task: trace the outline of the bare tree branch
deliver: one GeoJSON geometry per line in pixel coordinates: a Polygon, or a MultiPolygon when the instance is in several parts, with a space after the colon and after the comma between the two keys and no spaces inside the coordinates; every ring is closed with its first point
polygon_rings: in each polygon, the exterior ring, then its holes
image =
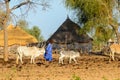
{"type": "Polygon", "coordinates": [[[0,9],[2,10],[5,4],[4,2],[0,0],[0,9]]]}
{"type": "Polygon", "coordinates": [[[44,8],[41,9],[46,10],[46,8],[50,7],[50,6],[47,2],[43,1],[41,3],[37,2],[39,3],[33,1],[27,0],[26,1],[19,3],[21,4],[15,5],[12,9],[11,7],[11,11],[12,11],[23,6],[24,5],[28,4],[30,9],[31,8],[34,9],[32,8],[37,6],[35,5],[40,5],[44,8]]]}
{"type": "Polygon", "coordinates": [[[12,8],[11,7],[11,11],[21,7],[21,6],[31,3],[31,1],[29,0],[24,1],[26,2],[21,2],[20,4],[16,5],[12,8]]]}
{"type": "Polygon", "coordinates": [[[13,13],[11,11],[11,16],[10,16],[12,21],[16,23],[17,23],[18,16],[17,16],[13,13]]]}
{"type": "MultiPolygon", "coordinates": [[[[30,12],[28,11],[35,8],[36,7],[37,7],[36,3],[37,5],[37,2],[41,4],[38,5],[40,5],[44,8],[48,7],[47,2],[46,4],[45,0],[0,0],[0,11],[1,9],[5,12],[5,16],[3,17],[4,16],[0,16],[0,20],[1,20],[0,24],[3,24],[0,26],[3,26],[4,34],[4,55],[3,53],[4,61],[7,62],[8,60],[8,37],[7,28],[8,24],[10,21],[10,20],[13,16],[16,17],[14,14],[11,14],[15,11],[13,10],[20,9],[21,13],[24,13],[23,15],[27,15],[28,14],[24,14],[26,13],[30,12]],[[12,2],[13,1],[17,2],[17,6],[16,4],[14,5],[12,6],[14,7],[10,8],[10,2],[12,2]],[[3,9],[2,7],[3,5],[3,9]]],[[[15,22],[16,22],[16,21],[14,18],[15,22]]]]}

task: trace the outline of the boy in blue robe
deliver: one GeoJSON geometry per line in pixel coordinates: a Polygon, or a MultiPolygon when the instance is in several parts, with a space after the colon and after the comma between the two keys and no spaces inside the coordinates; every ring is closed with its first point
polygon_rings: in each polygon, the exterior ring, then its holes
{"type": "Polygon", "coordinates": [[[48,66],[48,63],[52,61],[53,57],[52,59],[52,46],[53,40],[50,40],[47,46],[46,47],[44,57],[47,63],[48,66]]]}

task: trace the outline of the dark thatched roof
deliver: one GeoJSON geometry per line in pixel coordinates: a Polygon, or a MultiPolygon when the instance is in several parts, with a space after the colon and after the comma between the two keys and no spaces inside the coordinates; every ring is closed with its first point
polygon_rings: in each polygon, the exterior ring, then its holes
{"type": "Polygon", "coordinates": [[[84,42],[88,42],[92,39],[87,35],[85,34],[79,35],[78,33],[80,29],[80,27],[75,23],[68,18],[64,21],[66,22],[63,22],[63,23],[57,30],[48,40],[52,39],[52,41],[53,39],[55,43],[67,43],[76,42],[80,43],[84,42]]]}

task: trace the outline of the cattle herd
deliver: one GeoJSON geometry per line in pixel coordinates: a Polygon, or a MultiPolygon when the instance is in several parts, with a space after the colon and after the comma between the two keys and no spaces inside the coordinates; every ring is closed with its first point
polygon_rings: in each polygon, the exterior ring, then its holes
{"type": "MultiPolygon", "coordinates": [[[[22,57],[25,56],[29,56],[31,58],[30,63],[36,64],[35,63],[35,58],[41,56],[39,55],[44,55],[45,51],[45,46],[43,46],[40,48],[39,48],[35,46],[30,47],[32,46],[28,47],[29,46],[20,46],[18,48],[17,46],[17,51],[16,54],[17,54],[16,58],[17,56],[16,60],[16,64],[19,64],[19,59],[20,61],[23,65],[23,62],[22,57]]],[[[63,59],[65,58],[69,58],[69,63],[71,63],[71,60],[74,60],[76,64],[77,62],[75,58],[80,56],[80,53],[75,51],[68,51],[62,50],[58,53],[60,53],[59,62],[60,63],[64,64],[63,63],[63,59]]]]}
{"type": "MultiPolygon", "coordinates": [[[[20,61],[22,65],[23,63],[23,59],[22,61],[23,56],[29,56],[31,60],[30,59],[30,63],[35,64],[35,58],[41,56],[39,55],[44,55],[45,51],[45,49],[46,45],[44,44],[40,47],[34,45],[32,46],[18,46],[16,50],[17,51],[16,54],[17,54],[16,57],[16,64],[19,64],[19,60],[20,61]]],[[[71,63],[72,59],[75,63],[76,65],[77,63],[77,62],[76,58],[79,57],[80,57],[80,51],[68,50],[61,49],[59,52],[59,59],[58,63],[60,64],[64,64],[64,62],[63,62],[65,58],[69,58],[69,63],[71,63]]],[[[120,45],[115,43],[113,44],[111,44],[108,49],[109,49],[109,53],[108,51],[110,59],[114,61],[115,59],[115,54],[118,53],[116,54],[120,55],[120,45]]]]}

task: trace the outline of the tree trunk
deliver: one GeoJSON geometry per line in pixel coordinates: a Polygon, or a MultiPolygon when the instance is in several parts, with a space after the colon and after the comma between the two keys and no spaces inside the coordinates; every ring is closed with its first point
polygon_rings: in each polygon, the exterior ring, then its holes
{"type": "Polygon", "coordinates": [[[9,4],[9,0],[6,0],[5,4],[6,6],[6,15],[3,23],[4,31],[4,56],[3,54],[4,58],[4,61],[7,62],[8,60],[8,38],[7,29],[7,25],[10,13],[9,4]]]}
{"type": "Polygon", "coordinates": [[[4,24],[4,60],[5,62],[8,61],[8,39],[7,30],[7,26],[8,25],[4,24]]]}

